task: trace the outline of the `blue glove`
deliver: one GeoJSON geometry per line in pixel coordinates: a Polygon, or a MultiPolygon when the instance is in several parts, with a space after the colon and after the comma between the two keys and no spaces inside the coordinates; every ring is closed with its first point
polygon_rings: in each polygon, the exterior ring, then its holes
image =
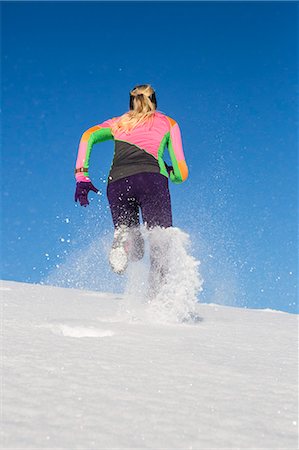
{"type": "Polygon", "coordinates": [[[76,182],[75,201],[76,203],[79,199],[80,205],[85,207],[89,205],[88,196],[89,191],[93,191],[93,192],[97,193],[100,191],[90,182],[76,182]]]}

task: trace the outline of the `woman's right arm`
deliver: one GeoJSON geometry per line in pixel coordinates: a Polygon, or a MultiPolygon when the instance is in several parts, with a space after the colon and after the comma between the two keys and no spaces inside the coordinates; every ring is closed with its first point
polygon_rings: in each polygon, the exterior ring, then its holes
{"type": "Polygon", "coordinates": [[[169,117],[167,117],[170,124],[170,130],[168,134],[168,140],[167,145],[172,164],[173,169],[169,175],[172,182],[176,183],[180,183],[186,180],[188,176],[188,168],[185,160],[180,129],[177,122],[169,117]]]}

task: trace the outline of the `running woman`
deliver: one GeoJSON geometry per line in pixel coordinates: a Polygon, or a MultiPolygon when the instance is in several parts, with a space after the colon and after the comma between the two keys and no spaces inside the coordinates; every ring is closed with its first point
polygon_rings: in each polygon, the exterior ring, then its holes
{"type": "MultiPolygon", "coordinates": [[[[85,131],[80,141],[75,171],[76,181],[75,201],[79,201],[81,206],[89,205],[88,194],[91,190],[97,194],[98,190],[92,183],[88,174],[90,154],[94,144],[114,139],[114,157],[108,178],[107,195],[115,229],[112,247],[109,258],[112,269],[117,273],[122,274],[126,269],[129,261],[141,259],[144,253],[144,242],[139,229],[141,215],[144,224],[150,229],[157,227],[167,228],[172,226],[172,215],[168,179],[175,183],[182,183],[188,177],[188,170],[185,160],[179,126],[175,120],[157,111],[157,103],[155,91],[149,84],[135,86],[130,92],[130,110],[121,116],[110,119],[85,131]],[[167,147],[172,165],[168,166],[164,161],[163,156],[167,147]]],[[[150,251],[152,274],[159,272],[159,278],[163,278],[163,268],[159,262],[160,254],[163,250],[152,244],[150,251]]]]}

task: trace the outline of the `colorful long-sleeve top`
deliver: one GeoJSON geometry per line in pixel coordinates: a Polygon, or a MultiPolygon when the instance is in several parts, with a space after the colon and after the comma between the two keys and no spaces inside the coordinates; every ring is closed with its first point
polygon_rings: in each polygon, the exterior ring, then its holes
{"type": "Polygon", "coordinates": [[[188,177],[188,170],[184,155],[180,130],[176,121],[165,115],[159,112],[155,112],[152,123],[149,125],[147,122],[134,128],[130,133],[120,132],[112,133],[111,127],[120,117],[113,118],[91,128],[84,132],[81,138],[79,146],[75,172],[77,181],[90,181],[88,170],[91,151],[94,144],[108,140],[114,140],[114,155],[113,160],[108,178],[108,182],[112,182],[125,177],[139,173],[146,172],[160,173],[168,178],[168,173],[163,158],[166,147],[169,153],[173,169],[170,173],[170,178],[173,183],[182,183],[188,177]]]}

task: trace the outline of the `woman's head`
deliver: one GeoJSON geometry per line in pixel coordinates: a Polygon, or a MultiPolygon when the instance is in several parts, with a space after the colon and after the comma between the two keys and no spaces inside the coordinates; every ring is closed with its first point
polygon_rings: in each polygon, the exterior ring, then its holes
{"type": "Polygon", "coordinates": [[[153,111],[157,109],[157,104],[155,92],[151,85],[147,84],[142,85],[138,85],[133,88],[130,92],[130,110],[132,110],[140,113],[143,112],[143,113],[153,111]]]}
{"type": "Polygon", "coordinates": [[[157,103],[154,89],[148,84],[135,86],[130,92],[130,110],[119,118],[119,120],[113,125],[112,130],[113,133],[117,132],[124,132],[128,133],[132,131],[135,127],[144,123],[145,122],[151,122],[157,107],[157,103]]]}

